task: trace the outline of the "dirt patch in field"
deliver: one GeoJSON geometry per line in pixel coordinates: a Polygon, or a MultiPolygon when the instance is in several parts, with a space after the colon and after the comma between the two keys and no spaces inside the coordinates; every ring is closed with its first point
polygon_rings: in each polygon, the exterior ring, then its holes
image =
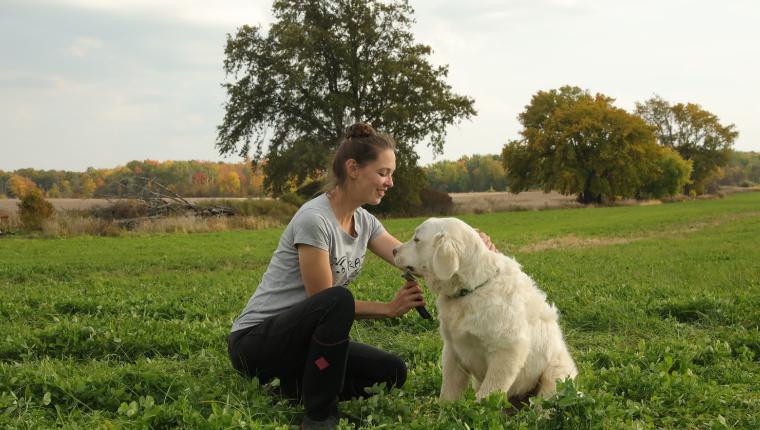
{"type": "Polygon", "coordinates": [[[564,249],[603,246],[628,243],[635,239],[624,238],[604,237],[583,238],[573,235],[557,238],[555,238],[524,246],[519,248],[519,251],[527,253],[536,252],[552,249],[564,249]]]}
{"type": "Polygon", "coordinates": [[[760,212],[747,212],[749,213],[735,214],[724,216],[706,221],[695,222],[675,228],[663,231],[652,231],[629,237],[579,237],[574,235],[570,235],[546,240],[532,244],[526,245],[518,248],[516,251],[526,253],[539,252],[547,250],[581,248],[625,244],[657,237],[668,238],[680,237],[703,230],[710,227],[716,227],[731,222],[752,218],[760,217],[760,212]]]}

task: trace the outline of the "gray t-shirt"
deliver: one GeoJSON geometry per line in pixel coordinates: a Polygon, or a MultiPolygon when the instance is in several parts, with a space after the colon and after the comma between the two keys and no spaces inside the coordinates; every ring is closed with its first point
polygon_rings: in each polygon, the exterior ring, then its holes
{"type": "Polygon", "coordinates": [[[306,298],[304,283],[300,271],[297,244],[304,244],[328,251],[333,275],[332,287],[347,287],[357,276],[363,264],[368,242],[385,231],[378,219],[361,207],[354,212],[354,224],[357,235],[356,239],[344,231],[338,223],[326,194],[322,194],[304,204],[296,213],[282,234],[277,248],[273,255],[258,287],[242,312],[234,321],[231,332],[254,326],[269,317],[283,312],[306,298]]]}

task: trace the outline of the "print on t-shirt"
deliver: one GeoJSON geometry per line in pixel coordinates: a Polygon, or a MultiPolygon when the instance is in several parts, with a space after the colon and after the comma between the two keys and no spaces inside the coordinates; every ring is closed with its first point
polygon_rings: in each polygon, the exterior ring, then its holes
{"type": "Polygon", "coordinates": [[[362,258],[358,257],[352,258],[348,256],[344,256],[340,258],[333,258],[331,263],[333,274],[333,286],[339,286],[346,287],[357,277],[362,265],[362,258]]]}

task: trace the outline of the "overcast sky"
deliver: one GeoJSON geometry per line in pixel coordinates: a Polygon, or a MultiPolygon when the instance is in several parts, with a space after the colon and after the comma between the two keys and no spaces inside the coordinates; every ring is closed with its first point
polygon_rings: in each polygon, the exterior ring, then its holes
{"type": "MultiPolygon", "coordinates": [[[[223,52],[226,35],[244,24],[270,24],[270,0],[197,1],[193,0],[0,0],[0,171],[24,168],[78,170],[114,167],[134,159],[239,161],[239,157],[220,158],[215,149],[216,128],[223,116],[223,52]]],[[[442,159],[458,159],[461,155],[499,153],[507,140],[517,137],[520,128],[516,118],[535,92],[569,84],[616,98],[618,106],[631,111],[636,103],[657,94],[672,102],[693,102],[718,115],[724,124],[734,123],[740,133],[735,149],[760,151],[760,2],[753,0],[409,0],[415,11],[417,41],[433,47],[432,63],[450,65],[449,81],[455,92],[473,97],[478,116],[450,128],[442,159]]],[[[429,150],[418,147],[423,165],[434,160],[429,150]]]]}

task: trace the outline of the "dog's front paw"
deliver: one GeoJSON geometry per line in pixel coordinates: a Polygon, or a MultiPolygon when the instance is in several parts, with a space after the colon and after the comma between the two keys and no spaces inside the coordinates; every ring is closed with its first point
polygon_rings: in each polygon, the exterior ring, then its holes
{"type": "Polygon", "coordinates": [[[454,402],[458,400],[460,396],[454,393],[446,393],[442,391],[439,396],[439,403],[449,403],[454,402]]]}

